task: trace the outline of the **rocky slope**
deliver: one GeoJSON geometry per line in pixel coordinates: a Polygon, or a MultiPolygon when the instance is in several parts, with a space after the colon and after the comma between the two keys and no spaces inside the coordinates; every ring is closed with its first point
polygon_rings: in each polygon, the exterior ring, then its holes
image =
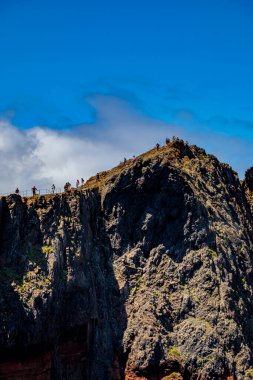
{"type": "Polygon", "coordinates": [[[89,180],[82,189],[66,193],[25,199],[15,195],[1,199],[0,208],[1,231],[0,236],[0,380],[44,380],[48,379],[77,380],[145,380],[216,379],[227,380],[253,379],[253,254],[252,250],[253,170],[247,171],[245,179],[241,184],[237,175],[228,165],[220,163],[214,156],[206,155],[204,150],[176,139],[167,146],[147,153],[89,180]]]}

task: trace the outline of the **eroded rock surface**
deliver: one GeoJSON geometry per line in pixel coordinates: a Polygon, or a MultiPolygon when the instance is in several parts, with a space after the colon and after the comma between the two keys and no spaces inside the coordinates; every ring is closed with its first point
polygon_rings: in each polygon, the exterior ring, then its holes
{"type": "Polygon", "coordinates": [[[0,272],[0,379],[63,379],[116,380],[249,379],[253,378],[253,313],[252,296],[253,292],[252,217],[252,174],[249,170],[242,184],[233,170],[196,146],[190,146],[177,139],[157,152],[153,150],[106,173],[101,173],[99,180],[91,179],[81,191],[74,190],[69,193],[25,199],[15,195],[1,199],[0,272]]]}

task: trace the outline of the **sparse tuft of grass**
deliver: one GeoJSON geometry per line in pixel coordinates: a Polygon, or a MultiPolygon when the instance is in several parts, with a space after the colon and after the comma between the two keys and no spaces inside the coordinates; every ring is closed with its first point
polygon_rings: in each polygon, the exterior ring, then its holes
{"type": "Polygon", "coordinates": [[[247,379],[253,379],[253,369],[251,368],[245,371],[245,375],[244,379],[247,380],[245,379],[249,380],[247,379]]]}
{"type": "Polygon", "coordinates": [[[168,352],[168,357],[171,359],[178,360],[176,361],[181,361],[183,359],[182,355],[180,351],[177,347],[173,346],[168,352]]]}
{"type": "Polygon", "coordinates": [[[213,258],[217,256],[217,252],[209,248],[208,247],[209,252],[212,256],[213,258]]]}
{"type": "Polygon", "coordinates": [[[52,253],[54,249],[53,246],[42,246],[41,251],[42,249],[43,255],[44,253],[46,257],[47,256],[51,253],[52,253]]]}

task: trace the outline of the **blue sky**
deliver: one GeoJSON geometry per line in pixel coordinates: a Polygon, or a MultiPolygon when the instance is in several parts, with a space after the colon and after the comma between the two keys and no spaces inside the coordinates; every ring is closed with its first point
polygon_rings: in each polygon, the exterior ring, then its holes
{"type": "MultiPolygon", "coordinates": [[[[28,131],[37,125],[61,133],[77,133],[83,125],[82,134],[89,138],[98,133],[101,123],[97,120],[102,111],[96,107],[101,104],[101,99],[115,99],[114,104],[121,109],[121,102],[136,121],[136,115],[144,120],[168,124],[168,135],[170,135],[169,125],[177,125],[185,136],[198,143],[235,166],[240,173],[253,164],[251,145],[253,138],[253,22],[253,3],[249,0],[126,0],[95,0],[91,1],[79,0],[68,1],[64,0],[0,0],[0,116],[21,131],[28,131]],[[232,141],[222,148],[209,143],[210,134],[217,139],[232,141]],[[238,140],[237,158],[235,146],[238,140]]],[[[154,143],[161,138],[161,132],[153,132],[154,143]]],[[[150,140],[141,148],[149,148],[150,140]]],[[[129,154],[137,152],[130,149],[129,154]]]]}

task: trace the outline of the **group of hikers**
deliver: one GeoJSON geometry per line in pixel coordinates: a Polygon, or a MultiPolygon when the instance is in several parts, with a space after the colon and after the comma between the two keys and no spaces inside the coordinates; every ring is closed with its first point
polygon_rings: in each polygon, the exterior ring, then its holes
{"type": "MultiPolygon", "coordinates": [[[[81,184],[82,185],[84,184],[84,180],[82,177],[81,180],[77,179],[76,184],[76,188],[79,188],[81,184]]],[[[64,191],[69,191],[71,189],[71,185],[70,182],[67,182],[64,186],[64,191]]],[[[37,189],[35,185],[31,188],[32,195],[35,196],[39,190],[37,189]]],[[[51,189],[51,193],[54,194],[56,190],[56,188],[55,184],[52,184],[51,189]]],[[[20,193],[20,191],[18,187],[17,187],[15,191],[15,194],[19,195],[20,193]]]]}
{"type": "MultiPolygon", "coordinates": [[[[32,195],[35,196],[39,190],[35,187],[37,186],[33,186],[31,189],[32,195]]],[[[56,188],[54,184],[51,186],[51,193],[53,193],[54,195],[55,191],[56,188]]],[[[20,191],[18,187],[17,187],[15,191],[15,194],[19,195],[20,191]]]]}
{"type": "MultiPolygon", "coordinates": [[[[77,179],[76,182],[76,188],[80,188],[78,187],[83,186],[84,182],[84,180],[82,177],[81,180],[77,179]]],[[[71,188],[71,184],[70,182],[66,182],[64,186],[64,190],[65,192],[70,190],[71,188]]]]}
{"type": "MultiPolygon", "coordinates": [[[[84,180],[82,177],[81,180],[77,179],[76,184],[76,188],[79,188],[81,183],[82,186],[84,184],[84,180]]],[[[35,185],[31,188],[32,195],[35,196],[39,190],[37,189],[35,185]]],[[[64,190],[66,191],[70,190],[71,186],[70,182],[67,182],[64,186],[64,190]]],[[[52,184],[51,189],[51,193],[54,194],[56,190],[56,188],[55,184],[52,184]]],[[[17,187],[15,191],[15,194],[19,195],[20,191],[18,187],[17,187]]]]}
{"type": "MultiPolygon", "coordinates": [[[[82,177],[81,180],[77,179],[76,182],[76,188],[80,188],[79,187],[84,185],[84,180],[82,177]]],[[[71,187],[71,183],[70,182],[66,182],[66,183],[64,186],[64,191],[70,191],[71,187]]],[[[35,196],[39,190],[35,187],[37,186],[33,186],[31,189],[33,197],[34,196],[35,196]]],[[[54,184],[52,184],[51,189],[51,193],[54,194],[56,190],[56,188],[54,184]]],[[[168,145],[171,141],[169,138],[166,138],[165,141],[166,145],[168,145]]],[[[158,142],[155,147],[157,151],[159,150],[161,146],[160,145],[158,142]]],[[[20,192],[18,186],[15,191],[15,194],[19,194],[20,192]]],[[[123,162],[124,166],[126,164],[127,160],[124,156],[123,162]]],[[[96,175],[96,179],[98,182],[99,178],[99,173],[97,173],[96,175]]],[[[178,139],[174,136],[172,137],[172,141],[176,140],[178,139]]],[[[134,155],[132,159],[135,160],[136,158],[134,155]]]]}

